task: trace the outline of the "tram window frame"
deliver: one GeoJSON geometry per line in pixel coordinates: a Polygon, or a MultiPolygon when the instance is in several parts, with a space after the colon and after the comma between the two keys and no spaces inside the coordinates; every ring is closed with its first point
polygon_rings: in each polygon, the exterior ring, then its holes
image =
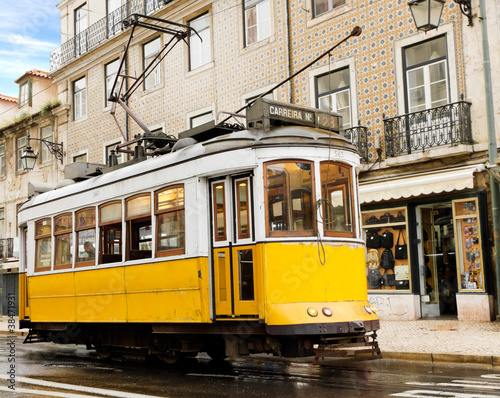
{"type": "Polygon", "coordinates": [[[76,267],[82,267],[91,266],[95,265],[95,249],[97,244],[96,223],[96,211],[95,207],[89,207],[77,211],[75,214],[75,227],[76,237],[75,241],[77,246],[76,257],[76,267]],[[86,231],[93,231],[93,241],[88,240],[88,237],[84,239],[85,241],[83,249],[84,249],[84,252],[88,254],[89,260],[83,261],[79,261],[80,258],[85,258],[80,256],[80,235],[86,231]],[[93,218],[91,223],[86,223],[85,218],[81,215],[92,210],[93,212],[93,218]],[[85,247],[88,241],[93,244],[94,250],[94,259],[91,258],[91,252],[86,252],[85,247]],[[83,217],[84,223],[81,222],[83,217]]]}
{"type": "Polygon", "coordinates": [[[53,220],[54,248],[54,270],[68,269],[73,267],[73,213],[63,213],[55,216],[53,220]],[[58,229],[58,224],[59,220],[63,220],[66,219],[70,221],[68,226],[61,225],[58,229]],[[61,261],[63,252],[69,257],[69,261],[61,261]],[[65,238],[70,243],[65,246],[63,245],[65,238]],[[61,251],[61,256],[59,256],[59,251],[61,251]]]}
{"type": "MultiPolygon", "coordinates": [[[[35,222],[35,264],[34,271],[39,272],[50,271],[52,268],[52,218],[45,218],[35,222]],[[40,258],[39,253],[42,243],[46,244],[43,246],[48,246],[49,266],[39,266],[40,258]],[[39,234],[39,225],[47,221],[49,230],[43,233],[39,234]]],[[[47,227],[47,225],[42,225],[42,227],[47,227]]]]}
{"type": "Polygon", "coordinates": [[[323,231],[326,236],[356,237],[354,205],[354,193],[353,182],[352,167],[346,163],[331,161],[323,161],[319,163],[320,174],[321,198],[323,202],[322,207],[322,215],[323,231]],[[328,222],[325,213],[326,209],[324,200],[327,200],[324,190],[324,185],[330,186],[332,188],[329,192],[338,191],[342,192],[342,197],[344,212],[343,216],[345,220],[350,218],[352,231],[327,230],[328,222]],[[334,167],[341,167],[346,168],[348,172],[346,185],[339,181],[333,181],[332,184],[323,184],[322,168],[326,165],[330,165],[334,167]]]}
{"type": "Polygon", "coordinates": [[[126,242],[126,261],[148,258],[152,258],[153,246],[152,248],[153,236],[151,209],[151,193],[141,193],[128,198],[125,201],[125,215],[127,239],[126,242]],[[142,198],[148,198],[148,208],[142,213],[140,213],[129,215],[129,207],[133,201],[135,201],[142,198]],[[145,227],[149,227],[150,234],[148,238],[141,239],[141,230],[145,227]],[[150,249],[142,250],[140,247],[142,243],[149,244],[150,249]]]}
{"type": "MultiPolygon", "coordinates": [[[[315,206],[312,205],[316,202],[315,181],[315,170],[313,161],[301,159],[280,159],[272,161],[265,162],[263,166],[264,174],[264,190],[265,198],[266,220],[266,235],[269,237],[291,237],[316,236],[317,232],[314,220],[315,214],[315,206]],[[311,229],[294,230],[280,229],[274,229],[271,227],[270,212],[270,205],[273,205],[274,212],[274,205],[281,202],[270,203],[270,188],[268,185],[268,167],[277,164],[306,164],[310,166],[310,170],[311,180],[310,185],[311,189],[309,201],[310,203],[310,217],[311,229]]],[[[290,218],[289,222],[294,221],[294,212],[299,211],[292,208],[298,204],[307,206],[306,200],[302,198],[302,192],[295,192],[299,189],[290,190],[285,184],[284,193],[289,193],[291,200],[282,200],[281,214],[287,213],[287,218],[290,218]],[[300,198],[293,197],[293,192],[300,193],[300,198]],[[299,203],[293,200],[295,199],[300,199],[299,203]],[[289,206],[284,208],[284,205],[289,206]]],[[[307,215],[306,210],[302,210],[303,214],[307,215]]]]}
{"type": "Polygon", "coordinates": [[[122,215],[123,208],[122,201],[120,200],[110,201],[99,206],[99,233],[100,237],[99,252],[99,264],[104,264],[122,261],[123,249],[123,238],[122,240],[123,230],[122,222],[123,214],[122,215]],[[118,218],[102,222],[102,211],[105,207],[109,206],[119,204],[120,206],[120,217],[118,218]],[[109,253],[106,249],[111,241],[113,245],[119,244],[119,253],[109,253]],[[113,239],[109,239],[111,235],[113,239]],[[113,231],[112,235],[109,233],[113,231]],[[115,233],[119,231],[119,234],[115,233]]]}
{"type": "MultiPolygon", "coordinates": [[[[156,257],[162,257],[185,254],[185,189],[184,184],[177,184],[165,187],[164,187],[154,192],[154,205],[156,222],[155,247],[155,253],[156,257]],[[182,193],[181,200],[170,207],[159,209],[159,195],[164,192],[168,191],[174,189],[181,189],[182,193]],[[178,226],[176,233],[169,237],[162,237],[162,226],[167,223],[162,222],[162,217],[171,217],[173,216],[178,218],[174,220],[178,226]],[[171,239],[176,238],[178,243],[177,247],[171,249],[161,250],[162,247],[161,242],[162,239],[171,239]]],[[[179,195],[177,195],[177,200],[179,200],[179,195]]]]}
{"type": "Polygon", "coordinates": [[[226,197],[226,190],[225,181],[220,181],[212,184],[213,208],[213,216],[214,238],[215,242],[222,242],[227,240],[227,220],[226,197]],[[216,189],[218,187],[222,187],[222,203],[219,203],[216,189]],[[221,206],[222,212],[222,218],[223,219],[219,220],[218,207],[221,206]],[[222,233],[219,233],[219,229],[220,229],[222,233]]]}
{"type": "Polygon", "coordinates": [[[252,218],[251,209],[251,201],[250,178],[242,178],[234,181],[236,214],[237,238],[239,240],[247,239],[251,238],[251,216],[252,218]],[[241,199],[240,195],[239,188],[242,183],[246,184],[246,205],[242,205],[243,201],[241,199]],[[242,218],[245,211],[246,213],[246,223],[247,231],[243,233],[242,218]]]}

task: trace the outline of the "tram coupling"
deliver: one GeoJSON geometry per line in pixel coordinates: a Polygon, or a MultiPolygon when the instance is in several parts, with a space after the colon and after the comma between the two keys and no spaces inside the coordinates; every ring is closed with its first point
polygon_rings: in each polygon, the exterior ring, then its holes
{"type": "Polygon", "coordinates": [[[325,338],[322,343],[314,345],[314,364],[318,365],[323,364],[327,364],[329,360],[336,361],[343,360],[349,362],[365,361],[370,360],[382,359],[382,355],[377,341],[376,340],[376,332],[374,332],[365,336],[352,339],[348,341],[339,341],[338,338],[325,338]]]}

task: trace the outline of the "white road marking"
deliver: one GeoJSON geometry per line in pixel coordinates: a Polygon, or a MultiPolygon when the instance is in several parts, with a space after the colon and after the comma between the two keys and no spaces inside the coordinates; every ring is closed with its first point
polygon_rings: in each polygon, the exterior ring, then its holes
{"type": "Polygon", "coordinates": [[[411,390],[400,393],[391,394],[391,396],[399,397],[416,398],[444,398],[442,397],[451,398],[491,398],[500,397],[500,396],[496,395],[481,395],[475,394],[459,393],[431,390],[411,390]]]}
{"type": "Polygon", "coordinates": [[[500,380],[500,374],[491,374],[487,375],[483,375],[480,377],[484,378],[491,379],[496,379],[500,380]]]}
{"type": "Polygon", "coordinates": [[[59,392],[44,390],[31,389],[21,388],[17,388],[17,386],[15,390],[10,389],[7,387],[0,387],[0,392],[5,391],[11,395],[18,394],[29,394],[35,397],[42,396],[58,397],[67,398],[93,398],[97,396],[76,394],[64,392],[59,392]]]}
{"type": "MultiPolygon", "coordinates": [[[[165,398],[163,397],[133,393],[129,392],[124,392],[84,386],[69,384],[54,382],[18,376],[15,379],[16,383],[23,383],[59,389],[76,391],[105,396],[123,398],[165,398]]],[[[0,379],[10,380],[9,375],[0,375],[0,379]]],[[[16,391],[21,391],[16,386],[16,391]]],[[[67,395],[61,395],[65,397],[67,395]]],[[[8,390],[12,392],[9,388],[8,390]]]]}
{"type": "Polygon", "coordinates": [[[478,388],[497,390],[500,390],[500,384],[495,383],[479,382],[470,381],[462,380],[454,380],[450,383],[436,383],[428,382],[430,383],[420,382],[406,382],[407,385],[427,386],[444,387],[457,387],[478,388]]]}

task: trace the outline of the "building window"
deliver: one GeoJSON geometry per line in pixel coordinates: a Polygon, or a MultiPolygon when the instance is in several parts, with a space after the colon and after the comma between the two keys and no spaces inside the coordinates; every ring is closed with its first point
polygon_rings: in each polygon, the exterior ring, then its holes
{"type": "Polygon", "coordinates": [[[74,11],[74,20],[75,42],[75,51],[77,55],[86,52],[87,48],[87,39],[86,41],[87,32],[86,30],[88,26],[87,15],[86,3],[85,3],[74,11]]]}
{"type": "Polygon", "coordinates": [[[0,239],[4,238],[5,234],[5,215],[4,208],[0,208],[0,239]]]}
{"type": "Polygon", "coordinates": [[[269,0],[245,0],[244,3],[245,13],[244,17],[245,25],[245,34],[246,46],[256,43],[270,36],[271,34],[270,2],[269,0]]]}
{"type": "Polygon", "coordinates": [[[17,152],[16,150],[17,158],[17,170],[19,171],[23,170],[22,160],[21,158],[27,146],[27,138],[28,137],[25,136],[17,138],[17,152]]]}
{"type": "Polygon", "coordinates": [[[213,120],[212,113],[213,112],[209,112],[196,116],[190,118],[190,128],[194,128],[201,125],[211,121],[213,120]]]}
{"type": "Polygon", "coordinates": [[[4,176],[5,174],[5,144],[0,144],[0,176],[4,176]]]}
{"type": "MultiPolygon", "coordinates": [[[[113,105],[109,100],[111,94],[111,90],[117,75],[120,62],[119,59],[117,59],[105,65],[105,106],[107,107],[113,105]]],[[[116,95],[116,90],[114,94],[116,95]]]]}
{"type": "Polygon", "coordinates": [[[151,194],[141,194],[128,199],[127,198],[126,205],[127,239],[127,260],[133,260],[153,257],[152,256],[152,235],[151,212],[151,194]]]}
{"type": "Polygon", "coordinates": [[[86,116],[86,78],[82,77],[73,83],[73,96],[74,116],[74,120],[76,120],[86,116]]]}
{"type": "Polygon", "coordinates": [[[122,260],[122,207],[121,202],[117,201],[102,205],[99,209],[100,243],[100,254],[99,263],[103,264],[123,261],[122,260]]]}
{"type": "Polygon", "coordinates": [[[332,10],[346,4],[346,0],[313,0],[312,3],[313,3],[313,7],[314,17],[316,17],[332,10]]]}
{"type": "MultiPolygon", "coordinates": [[[[143,68],[145,69],[155,58],[161,49],[161,43],[160,38],[157,38],[143,45],[143,68]]],[[[144,81],[144,89],[147,90],[151,88],[155,87],[159,85],[161,81],[161,61],[159,64],[157,58],[154,62],[158,65],[152,70],[153,71],[149,70],[149,74],[144,81]]]]}
{"type": "MultiPolygon", "coordinates": [[[[42,143],[41,142],[40,147],[41,163],[46,162],[52,160],[52,157],[50,152],[48,146],[42,143]]],[[[42,128],[40,134],[42,139],[52,142],[53,141],[52,136],[52,126],[49,125],[42,128]]]]}
{"type": "Polygon", "coordinates": [[[51,219],[44,219],[36,222],[35,227],[36,257],[35,255],[35,272],[40,271],[46,271],[51,269],[51,219]]]}
{"type": "Polygon", "coordinates": [[[77,250],[76,266],[80,267],[84,266],[95,265],[95,258],[96,236],[95,224],[96,220],[95,215],[95,208],[89,208],[76,212],[75,223],[77,250]]]}
{"type": "Polygon", "coordinates": [[[69,213],[58,216],[54,218],[55,255],[55,269],[72,268],[72,214],[69,213]]]}
{"type": "Polygon", "coordinates": [[[185,229],[184,190],[184,185],[179,185],[163,189],[155,193],[155,212],[157,229],[156,242],[156,256],[166,256],[180,254],[184,254],[185,240],[185,229]]]}
{"type": "MultiPolygon", "coordinates": [[[[108,161],[111,154],[111,151],[114,150],[117,145],[121,143],[117,142],[106,146],[105,149],[105,157],[104,162],[106,165],[108,161]]],[[[115,152],[115,154],[117,161],[118,164],[122,163],[124,160],[123,153],[119,152],[115,152]]]]}
{"type": "Polygon", "coordinates": [[[121,15],[121,0],[107,0],[107,6],[108,28],[108,37],[113,35],[117,33],[121,30],[121,24],[122,20],[121,15]]]}
{"type": "Polygon", "coordinates": [[[24,107],[22,106],[27,105],[31,106],[31,81],[26,81],[26,82],[20,85],[19,102],[19,107],[24,107]]]}
{"type": "Polygon", "coordinates": [[[82,154],[73,157],[73,163],[80,162],[87,162],[87,154],[82,154]]]}
{"type": "Polygon", "coordinates": [[[316,106],[320,109],[340,113],[342,116],[342,124],[344,129],[351,128],[351,113],[350,90],[349,68],[345,68],[318,77],[315,79],[316,89],[316,106]]]}
{"type": "Polygon", "coordinates": [[[329,162],[322,162],[320,166],[321,180],[322,210],[322,222],[325,234],[328,236],[341,236],[354,237],[354,228],[353,217],[354,212],[353,201],[353,190],[351,170],[349,166],[337,163],[329,162]]]}
{"type": "Polygon", "coordinates": [[[211,48],[210,25],[210,13],[206,13],[192,20],[188,23],[198,34],[191,32],[189,40],[190,70],[193,70],[210,62],[211,58],[211,48]]]}
{"type": "Polygon", "coordinates": [[[406,93],[408,112],[411,113],[445,105],[449,103],[449,90],[446,41],[445,35],[404,49],[406,85],[407,92],[406,93]]]}
{"type": "Polygon", "coordinates": [[[314,223],[313,204],[314,200],[313,183],[313,166],[312,162],[302,161],[294,161],[290,162],[270,162],[265,165],[266,206],[267,210],[266,214],[268,225],[267,232],[268,236],[312,236],[314,232],[314,223]]]}

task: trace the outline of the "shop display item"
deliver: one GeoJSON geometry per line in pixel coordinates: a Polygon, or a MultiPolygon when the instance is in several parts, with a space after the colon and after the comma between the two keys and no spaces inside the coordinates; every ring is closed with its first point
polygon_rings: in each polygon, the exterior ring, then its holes
{"type": "Polygon", "coordinates": [[[392,248],[394,244],[393,237],[393,233],[388,230],[384,230],[386,231],[381,234],[381,241],[380,243],[381,247],[386,248],[392,248]]]}
{"type": "Polygon", "coordinates": [[[381,236],[376,233],[368,235],[367,234],[366,241],[366,246],[369,248],[374,248],[376,249],[381,247],[381,236]]]}
{"type": "Polygon", "coordinates": [[[380,261],[380,264],[381,268],[386,269],[393,269],[395,264],[394,257],[392,252],[391,249],[386,248],[382,253],[380,261]]]}
{"type": "Polygon", "coordinates": [[[403,243],[401,244],[400,245],[401,231],[400,229],[398,236],[398,239],[396,243],[395,250],[395,259],[406,259],[408,258],[407,249],[407,245],[405,240],[404,233],[403,234],[403,243]]]}

